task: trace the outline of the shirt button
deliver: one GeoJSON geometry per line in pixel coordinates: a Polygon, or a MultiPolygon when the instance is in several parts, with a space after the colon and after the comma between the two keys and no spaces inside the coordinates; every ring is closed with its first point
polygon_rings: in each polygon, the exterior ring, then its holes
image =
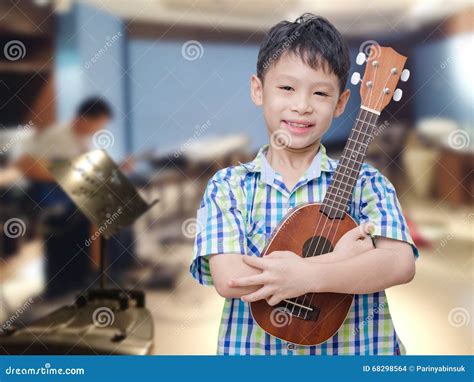
{"type": "Polygon", "coordinates": [[[292,343],[287,343],[287,349],[291,351],[295,349],[295,345],[292,343]]]}

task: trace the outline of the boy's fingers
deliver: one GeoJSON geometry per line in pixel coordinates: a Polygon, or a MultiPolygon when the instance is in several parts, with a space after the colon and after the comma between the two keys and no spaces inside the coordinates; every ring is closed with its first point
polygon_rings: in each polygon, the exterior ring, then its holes
{"type": "Polygon", "coordinates": [[[267,299],[267,303],[272,306],[274,306],[281,302],[282,300],[278,297],[274,295],[273,296],[269,298],[271,299],[267,299]]]}
{"type": "Polygon", "coordinates": [[[271,296],[271,289],[267,287],[263,287],[258,290],[257,291],[247,295],[241,297],[241,299],[245,302],[251,302],[258,301],[264,299],[266,299],[271,296]]]}
{"type": "Polygon", "coordinates": [[[265,278],[262,274],[258,274],[258,275],[247,276],[234,279],[230,280],[228,284],[229,284],[230,287],[239,287],[255,285],[264,285],[264,278],[265,278]]]}
{"type": "Polygon", "coordinates": [[[371,234],[374,230],[374,225],[371,221],[363,223],[354,231],[357,231],[359,238],[363,238],[371,235],[371,234]]]}
{"type": "Polygon", "coordinates": [[[357,240],[366,235],[365,234],[363,231],[363,227],[361,226],[359,226],[352,229],[346,233],[345,234],[345,239],[356,241],[357,240]]]}
{"type": "Polygon", "coordinates": [[[364,232],[368,235],[372,235],[375,230],[375,226],[371,221],[364,223],[364,232]]]}
{"type": "Polygon", "coordinates": [[[254,256],[245,255],[244,257],[243,255],[243,260],[246,264],[259,269],[266,269],[266,267],[265,260],[262,258],[254,256]]]}
{"type": "Polygon", "coordinates": [[[282,252],[280,251],[274,251],[272,252],[265,257],[269,258],[281,258],[282,256],[282,252]]]}

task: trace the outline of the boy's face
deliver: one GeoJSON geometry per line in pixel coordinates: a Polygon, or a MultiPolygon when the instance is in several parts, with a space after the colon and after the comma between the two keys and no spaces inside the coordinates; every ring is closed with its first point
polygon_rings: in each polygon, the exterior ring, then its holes
{"type": "Polygon", "coordinates": [[[252,76],[251,83],[251,94],[255,105],[263,107],[264,117],[270,137],[277,137],[285,147],[297,150],[319,143],[322,136],[330,127],[333,117],[337,117],[342,114],[350,94],[349,89],[340,94],[338,77],[333,73],[325,72],[322,68],[315,70],[309,66],[297,55],[284,53],[267,71],[263,83],[256,75],[252,76]]]}

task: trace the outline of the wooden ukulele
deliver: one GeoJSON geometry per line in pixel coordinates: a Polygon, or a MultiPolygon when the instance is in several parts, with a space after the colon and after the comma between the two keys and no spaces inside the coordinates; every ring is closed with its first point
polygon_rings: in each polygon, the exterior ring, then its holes
{"type": "MultiPolygon", "coordinates": [[[[346,232],[356,227],[356,223],[346,211],[370,142],[376,133],[378,117],[393,96],[394,101],[400,101],[402,90],[395,88],[399,80],[406,81],[409,76],[409,70],[403,70],[406,59],[391,48],[372,45],[368,58],[362,51],[357,57],[357,64],[367,63],[362,82],[359,73],[354,73],[351,78],[351,84],[363,83],[360,89],[361,107],[329,187],[322,203],[309,203],[300,205],[288,212],[276,228],[261,255],[265,256],[275,251],[291,251],[302,257],[315,256],[331,252],[338,241],[346,232]]],[[[251,303],[251,311],[254,319],[267,333],[289,342],[301,345],[316,345],[324,342],[333,336],[342,325],[350,309],[354,296],[349,294],[331,293],[309,293],[299,297],[284,300],[275,306],[271,306],[264,300],[251,303]]]]}

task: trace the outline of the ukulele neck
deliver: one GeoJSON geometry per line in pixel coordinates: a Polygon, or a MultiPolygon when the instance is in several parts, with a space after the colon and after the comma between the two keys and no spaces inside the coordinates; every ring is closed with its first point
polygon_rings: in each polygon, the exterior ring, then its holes
{"type": "Polygon", "coordinates": [[[345,146],[334,175],[331,183],[325,195],[320,211],[325,214],[330,218],[343,218],[346,211],[359,175],[362,164],[364,162],[369,144],[373,139],[379,114],[377,112],[368,110],[362,106],[359,111],[358,115],[345,146]]]}

